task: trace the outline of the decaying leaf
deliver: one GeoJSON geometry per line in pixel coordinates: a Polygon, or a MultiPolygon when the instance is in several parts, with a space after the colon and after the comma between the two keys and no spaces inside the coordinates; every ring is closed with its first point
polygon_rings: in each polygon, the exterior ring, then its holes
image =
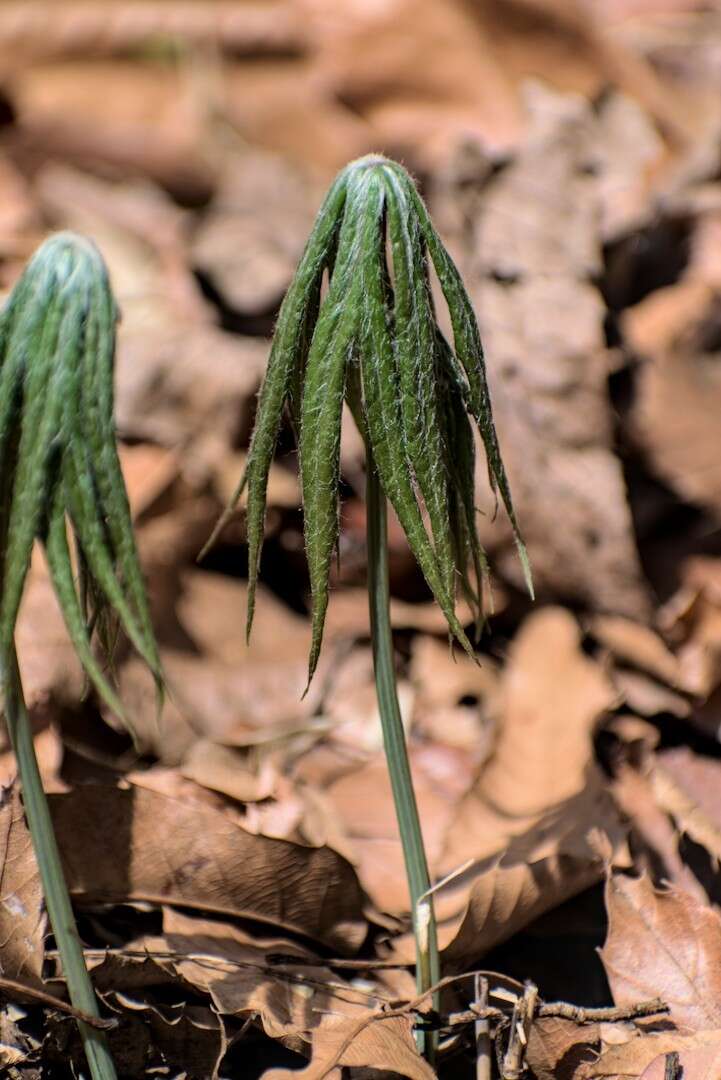
{"type": "Polygon", "coordinates": [[[625,832],[606,793],[588,791],[564,804],[555,812],[535,822],[526,836],[516,836],[499,856],[476,862],[455,880],[438,891],[436,908],[439,921],[439,937],[445,962],[460,967],[473,962],[541,915],[598,881],[603,875],[604,863],[621,844],[625,832]],[[459,925],[452,911],[471,883],[465,911],[459,925]]]}
{"type": "Polygon", "coordinates": [[[643,624],[619,616],[597,615],[590,621],[590,629],[593,635],[617,657],[646,672],[670,686],[678,686],[680,679],[679,661],[677,657],[671,652],[658,634],[643,624]]]}
{"type": "Polygon", "coordinates": [[[537,1019],[531,1027],[525,1059],[537,1080],[576,1080],[577,1072],[584,1063],[596,1060],[601,1042],[598,1024],[580,1025],[573,1021],[551,1017],[537,1019]]]}
{"type": "Polygon", "coordinates": [[[619,1045],[607,1048],[596,1061],[583,1066],[576,1080],[644,1080],[666,1080],[666,1061],[670,1055],[678,1054],[679,1064],[684,1065],[683,1072],[676,1074],[686,1080],[714,1080],[718,1072],[703,1071],[704,1067],[717,1061],[721,1042],[721,1034],[717,1029],[690,1035],[672,1031],[645,1033],[637,1032],[634,1037],[619,1045]],[[686,1063],[700,1070],[686,1072],[686,1063]]]}
{"type": "Polygon", "coordinates": [[[0,974],[35,984],[41,980],[46,930],[46,918],[41,885],[28,829],[25,823],[18,784],[0,789],[0,974]]]}
{"type": "Polygon", "coordinates": [[[201,910],[224,912],[289,928],[346,953],[358,947],[366,933],[363,896],[351,866],[328,848],[312,848],[248,833],[223,813],[162,795],[136,786],[124,789],[90,784],[66,795],[52,796],[52,812],[71,893],[82,901],[124,901],[130,899],[173,902],[201,910]]]}
{"type": "Polygon", "coordinates": [[[326,1080],[340,1065],[362,1067],[393,1076],[407,1077],[411,1080],[431,1080],[436,1075],[424,1059],[419,1056],[414,1044],[410,1019],[403,1017],[376,1018],[370,1025],[365,1018],[352,1019],[329,1016],[314,1034],[312,1061],[306,1068],[298,1071],[279,1068],[266,1070],[262,1080],[293,1080],[294,1076],[306,1080],[326,1080]]]}
{"type": "Polygon", "coordinates": [[[652,772],[652,784],[655,797],[660,807],[672,816],[678,829],[707,850],[717,865],[721,860],[721,764],[717,760],[696,755],[684,746],[659,753],[652,772]]]}
{"type": "Polygon", "coordinates": [[[616,1003],[624,1005],[659,995],[668,1005],[671,1018],[679,1025],[700,1030],[718,1027],[721,1020],[721,916],[712,908],[702,904],[677,889],[656,890],[646,876],[637,878],[615,875],[608,879],[606,900],[609,920],[608,935],[601,955],[616,1003]]]}

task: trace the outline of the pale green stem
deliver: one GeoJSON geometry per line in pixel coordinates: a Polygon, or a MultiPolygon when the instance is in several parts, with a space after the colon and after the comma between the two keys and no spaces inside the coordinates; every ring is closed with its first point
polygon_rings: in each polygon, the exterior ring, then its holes
{"type": "MultiPolygon", "coordinates": [[[[387,531],[387,504],[369,447],[366,448],[367,482],[366,493],[368,584],[372,643],[376,689],[386,756],[407,875],[416,944],[416,980],[419,993],[423,993],[440,980],[440,968],[436,928],[427,862],[410,768],[403,725],[397,696],[392,635],[390,618],[387,531]]],[[[436,1041],[434,1033],[418,1032],[418,1046],[429,1060],[433,1057],[436,1041]]],[[[433,1007],[438,1008],[437,994],[433,996],[433,1007]]]]}
{"type": "MultiPolygon", "coordinates": [[[[5,662],[5,712],[7,726],[16,759],[23,797],[24,809],[35,853],[50,923],[54,934],[71,1003],[76,1009],[94,1017],[100,1016],[96,998],[85,963],[81,942],[77,930],[46,796],[42,786],[34,745],[31,725],[25,703],[14,646],[5,662]]],[[[78,1020],[79,1031],[93,1080],[116,1080],[116,1073],[104,1032],[78,1020]]]]}

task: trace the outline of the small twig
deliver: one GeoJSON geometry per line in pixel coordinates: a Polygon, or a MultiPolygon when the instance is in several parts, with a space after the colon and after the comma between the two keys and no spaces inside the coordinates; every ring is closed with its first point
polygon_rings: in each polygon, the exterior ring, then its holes
{"type": "MultiPolygon", "coordinates": [[[[474,1023],[474,1031],[476,1051],[476,1080],[491,1080],[491,1060],[490,1023],[487,1017],[478,1017],[474,1023]]],[[[488,1007],[488,981],[478,973],[474,977],[475,1004],[480,1010],[488,1007]]]]}
{"type": "Polygon", "coordinates": [[[658,998],[627,1006],[591,1008],[577,1006],[564,1002],[545,1003],[540,1005],[535,1015],[542,1017],[558,1017],[572,1020],[578,1023],[611,1022],[629,1020],[669,1012],[669,1007],[662,999],[658,998]]]}
{"type": "Polygon", "coordinates": [[[681,1075],[681,1068],[679,1054],[677,1051],[672,1051],[665,1054],[664,1080],[678,1080],[681,1075]]]}
{"type": "Polygon", "coordinates": [[[306,958],[280,953],[269,953],[266,957],[266,963],[272,966],[283,966],[326,967],[333,969],[364,970],[401,970],[411,968],[414,964],[388,960],[381,960],[367,959],[363,960],[341,959],[318,959],[306,958]]]}
{"type": "Polygon", "coordinates": [[[528,980],[525,986],[523,994],[515,1003],[511,1019],[509,1041],[501,1065],[501,1075],[504,1080],[518,1080],[524,1070],[524,1057],[530,1028],[535,1014],[538,1001],[538,988],[528,980]]]}
{"type": "Polygon", "coordinates": [[[317,1076],[316,1080],[324,1080],[334,1070],[349,1047],[362,1031],[372,1023],[389,1019],[395,1017],[405,1016],[417,1011],[424,1002],[438,994],[440,990],[462,979],[467,978],[467,975],[445,977],[410,1001],[400,1006],[392,1008],[381,1008],[363,1017],[355,1027],[344,1039],[322,1072],[317,1076]]]}
{"type": "MultiPolygon", "coordinates": [[[[669,1012],[668,1006],[658,998],[648,1001],[624,1007],[608,1007],[590,1008],[577,1006],[564,1002],[558,1002],[541,1004],[535,1011],[536,1018],[550,1018],[555,1017],[571,1020],[579,1024],[626,1021],[669,1012]]],[[[474,1023],[479,1019],[499,1020],[508,1014],[501,1009],[493,1006],[481,1006],[473,1003],[465,1010],[452,1013],[438,1019],[439,1027],[453,1027],[465,1024],[474,1023]]]]}
{"type": "Polygon", "coordinates": [[[102,1030],[107,1030],[116,1027],[118,1022],[116,1019],[102,1019],[75,1008],[70,1004],[42,990],[8,978],[0,976],[0,991],[8,995],[18,995],[28,997],[48,1007],[64,1013],[93,1027],[102,1030]]]}

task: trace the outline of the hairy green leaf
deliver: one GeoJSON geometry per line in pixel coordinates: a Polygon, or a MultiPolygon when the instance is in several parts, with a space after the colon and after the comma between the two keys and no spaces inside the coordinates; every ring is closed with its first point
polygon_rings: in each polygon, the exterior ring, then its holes
{"type": "Polygon", "coordinates": [[[259,404],[246,471],[209,544],[215,539],[246,483],[248,487],[247,529],[249,553],[248,633],[251,627],[262,540],[268,476],[284,409],[288,407],[298,435],[307,552],[313,608],[309,677],[316,669],[327,606],[331,558],[338,539],[340,434],[343,400],[347,402],[376,467],[385,496],[391,502],[415,556],[453,634],[470,654],[473,650],[454,610],[458,582],[480,623],[488,566],[477,532],[474,493],[475,450],[471,419],[480,427],[491,481],[499,492],[512,524],[528,587],[532,594],[530,568],[515,516],[492,416],[481,341],[473,310],[457,270],[439,238],[410,176],[401,166],[375,154],[351,163],[338,175],[322,207],[295,276],[281,308],[259,404]],[[431,262],[438,277],[449,312],[453,333],[453,348],[443,339],[434,310],[429,274],[431,262]],[[329,284],[324,298],[322,291],[325,276],[329,284]]]}
{"type": "Polygon", "coordinates": [[[160,685],[161,672],[116,444],[113,415],[113,380],[116,310],[103,260],[92,243],[69,233],[60,233],[46,241],[32,258],[0,317],[0,489],[3,499],[0,518],[0,651],[9,656],[34,540],[39,537],[45,544],[50,574],[69,633],[88,676],[109,706],[122,717],[122,705],[94,655],[91,643],[92,627],[106,627],[101,611],[88,612],[89,600],[114,614],[160,685]],[[65,531],[69,519],[79,546],[80,583],[76,576],[65,531]]]}
{"type": "Polygon", "coordinates": [[[319,655],[328,600],[328,581],[332,555],[338,536],[338,498],[340,435],[346,371],[359,319],[362,278],[358,271],[363,252],[363,240],[359,233],[359,219],[364,209],[367,177],[348,185],[345,211],[338,242],[338,248],[328,294],[322,305],[308,355],[302,402],[299,443],[303,500],[305,541],[312,596],[312,641],[309,662],[309,680],[314,673],[319,655]]]}

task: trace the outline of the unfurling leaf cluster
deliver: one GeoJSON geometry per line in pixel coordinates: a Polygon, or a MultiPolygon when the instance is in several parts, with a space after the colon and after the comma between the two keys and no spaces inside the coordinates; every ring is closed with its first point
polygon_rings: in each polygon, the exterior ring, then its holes
{"type": "Polygon", "coordinates": [[[529,591],[533,589],[525,550],[519,534],[493,420],[480,337],[473,309],[456,267],[439,238],[410,176],[400,165],[376,155],[354,161],[341,172],[329,190],[279,314],[245,472],[235,499],[248,484],[247,530],[249,549],[248,633],[251,627],[262,543],[268,476],[285,407],[298,431],[306,546],[313,605],[310,677],[317,664],[328,600],[329,574],[339,527],[339,451],[343,401],[348,402],[380,479],[429,586],[457,640],[471,653],[471,646],[454,610],[458,582],[480,621],[486,561],[476,529],[474,497],[474,442],[471,421],[476,422],[482,436],[492,486],[499,492],[513,527],[529,591]],[[444,294],[453,332],[452,346],[438,326],[430,285],[431,264],[444,294]]]}
{"type": "Polygon", "coordinates": [[[94,244],[70,233],[58,233],[46,241],[33,256],[0,315],[0,656],[9,656],[34,541],[38,537],[44,545],[51,579],[74,647],[92,683],[111,708],[123,717],[122,706],[90,645],[94,628],[104,644],[115,619],[160,682],[160,665],[132,529],[128,502],[116,448],[113,412],[113,374],[117,312],[103,261],[94,244]],[[77,563],[74,567],[68,540],[67,521],[75,537],[77,563]]]}

